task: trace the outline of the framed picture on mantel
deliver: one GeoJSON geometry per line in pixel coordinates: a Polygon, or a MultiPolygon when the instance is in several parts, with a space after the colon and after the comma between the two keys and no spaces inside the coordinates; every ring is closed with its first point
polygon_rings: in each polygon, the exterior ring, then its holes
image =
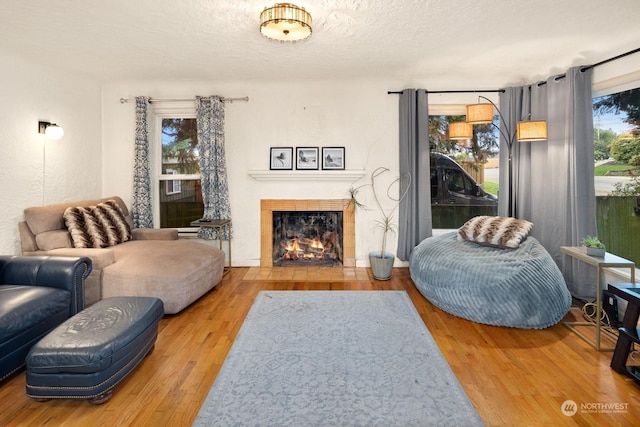
{"type": "Polygon", "coordinates": [[[322,170],[345,170],[345,147],[322,147],[322,170]]]}
{"type": "Polygon", "coordinates": [[[319,147],[296,147],[296,170],[315,170],[319,169],[318,159],[319,151],[319,147]]]}
{"type": "Polygon", "coordinates": [[[270,170],[293,170],[293,147],[271,147],[270,152],[270,170]]]}

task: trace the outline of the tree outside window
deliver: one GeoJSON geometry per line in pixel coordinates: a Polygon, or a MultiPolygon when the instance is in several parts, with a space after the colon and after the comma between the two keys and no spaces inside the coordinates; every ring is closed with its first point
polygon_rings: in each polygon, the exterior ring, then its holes
{"type": "Polygon", "coordinates": [[[159,141],[161,157],[160,162],[160,173],[158,177],[159,221],[161,227],[177,228],[187,232],[190,227],[191,222],[202,217],[204,209],[201,190],[199,160],[196,119],[192,117],[165,117],[160,120],[159,141]]]}

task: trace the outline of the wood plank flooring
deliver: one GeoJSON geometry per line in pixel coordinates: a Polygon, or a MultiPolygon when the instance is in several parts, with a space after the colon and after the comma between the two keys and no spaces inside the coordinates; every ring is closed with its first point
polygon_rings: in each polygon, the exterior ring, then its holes
{"type": "Polygon", "coordinates": [[[247,269],[242,281],[286,281],[309,282],[334,282],[359,281],[370,282],[369,271],[364,268],[340,268],[318,267],[275,267],[271,268],[259,267],[251,267],[247,269]]]}
{"type": "MultiPolygon", "coordinates": [[[[353,275],[325,279],[326,272],[308,278],[299,273],[286,278],[270,277],[266,270],[235,267],[226,274],[219,286],[179,314],[163,318],[160,323],[160,332],[155,349],[132,374],[118,385],[111,400],[100,406],[93,406],[84,401],[54,400],[38,404],[25,396],[25,371],[0,384],[0,426],[89,426],[189,426],[195,418],[257,293],[262,290],[406,290],[451,367],[485,424],[489,426],[544,426],[577,425],[627,426],[640,425],[640,386],[609,368],[611,352],[598,352],[561,324],[542,330],[525,330],[486,326],[467,321],[445,313],[425,300],[412,283],[407,269],[395,269],[390,281],[374,281],[368,269],[356,269],[353,275]],[[568,400],[575,401],[577,413],[572,416],[562,415],[562,403],[568,400]]],[[[566,319],[579,319],[579,315],[571,312],[566,319]]]]}

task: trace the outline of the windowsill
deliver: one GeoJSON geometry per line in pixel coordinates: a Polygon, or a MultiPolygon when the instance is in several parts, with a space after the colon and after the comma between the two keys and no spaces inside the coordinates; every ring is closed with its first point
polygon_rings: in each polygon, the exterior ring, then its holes
{"type": "MultiPolygon", "coordinates": [[[[606,275],[610,275],[620,283],[631,283],[631,273],[629,268],[607,268],[605,274],[606,275]]],[[[636,282],[640,274],[640,270],[636,267],[635,272],[636,282]]]]}
{"type": "Polygon", "coordinates": [[[180,239],[187,238],[199,238],[198,236],[198,232],[199,228],[195,227],[186,227],[184,228],[179,228],[178,231],[178,235],[180,239]]]}
{"type": "Polygon", "coordinates": [[[432,230],[432,236],[439,236],[452,232],[457,231],[457,227],[456,229],[449,229],[435,228],[433,229],[432,230]]]}

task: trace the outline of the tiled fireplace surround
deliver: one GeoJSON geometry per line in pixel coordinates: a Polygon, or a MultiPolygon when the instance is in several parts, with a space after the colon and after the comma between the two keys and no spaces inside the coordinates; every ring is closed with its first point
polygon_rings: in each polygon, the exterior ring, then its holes
{"type": "Polygon", "coordinates": [[[273,199],[262,199],[260,219],[261,227],[261,248],[260,267],[271,267],[273,264],[273,211],[342,211],[343,215],[343,267],[355,267],[355,208],[349,199],[309,200],[273,199]]]}

